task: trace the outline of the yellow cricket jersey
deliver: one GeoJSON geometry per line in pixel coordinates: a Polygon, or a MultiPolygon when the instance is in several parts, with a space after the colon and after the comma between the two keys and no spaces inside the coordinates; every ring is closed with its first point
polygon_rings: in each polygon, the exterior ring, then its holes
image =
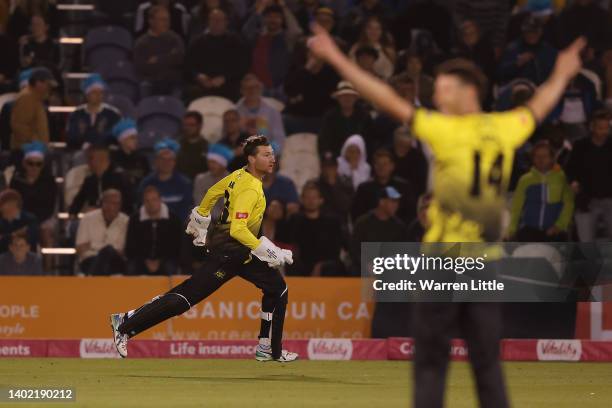
{"type": "Polygon", "coordinates": [[[413,118],[412,126],[415,136],[430,145],[435,157],[433,176],[433,199],[427,214],[430,224],[424,238],[424,242],[491,242],[501,239],[501,219],[505,201],[504,196],[512,169],[514,152],[532,133],[536,124],[533,116],[529,110],[523,107],[511,111],[494,113],[480,113],[461,116],[453,116],[418,108],[413,118]]]}
{"type": "Polygon", "coordinates": [[[266,202],[261,181],[243,168],[233,172],[212,186],[206,193],[199,206],[198,211],[203,216],[208,216],[219,198],[224,197],[224,208],[219,220],[213,220],[214,224],[207,237],[207,241],[213,246],[225,249],[233,246],[238,243],[251,249],[256,248],[259,244],[258,236],[266,206],[266,202]]]}

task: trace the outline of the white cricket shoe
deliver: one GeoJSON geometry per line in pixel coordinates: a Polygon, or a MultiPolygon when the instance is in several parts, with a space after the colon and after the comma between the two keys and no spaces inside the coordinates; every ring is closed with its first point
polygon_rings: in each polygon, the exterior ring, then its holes
{"type": "MultiPolygon", "coordinates": [[[[259,343],[256,349],[255,358],[258,361],[262,361],[262,362],[275,360],[272,356],[272,351],[269,338],[260,338],[259,343]]],[[[294,361],[298,359],[298,354],[296,353],[285,350],[282,350],[281,357],[277,358],[276,361],[281,362],[290,362],[294,361]]]]}
{"type": "Polygon", "coordinates": [[[127,346],[128,340],[129,338],[127,334],[122,334],[118,331],[118,327],[122,324],[126,313],[118,313],[116,314],[111,314],[110,319],[111,327],[113,331],[113,338],[117,351],[122,358],[126,358],[128,353],[127,346]]]}

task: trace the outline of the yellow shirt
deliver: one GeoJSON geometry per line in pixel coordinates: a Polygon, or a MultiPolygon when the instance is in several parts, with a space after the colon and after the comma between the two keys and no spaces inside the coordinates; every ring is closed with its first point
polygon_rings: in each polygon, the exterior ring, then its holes
{"type": "Polygon", "coordinates": [[[215,184],[207,191],[200,204],[198,211],[203,216],[208,216],[219,198],[224,197],[224,208],[219,220],[215,220],[214,233],[210,238],[213,245],[237,242],[253,250],[259,245],[258,236],[266,206],[266,202],[261,181],[242,168],[233,172],[215,184]]]}
{"type": "Polygon", "coordinates": [[[533,116],[527,108],[518,108],[512,111],[493,113],[481,113],[459,116],[445,115],[437,112],[420,109],[415,112],[412,125],[414,134],[430,146],[434,154],[435,160],[433,174],[433,200],[428,212],[430,226],[424,237],[424,242],[488,242],[500,240],[501,234],[501,218],[505,202],[504,195],[511,174],[515,149],[523,143],[533,131],[536,125],[533,116]]]}

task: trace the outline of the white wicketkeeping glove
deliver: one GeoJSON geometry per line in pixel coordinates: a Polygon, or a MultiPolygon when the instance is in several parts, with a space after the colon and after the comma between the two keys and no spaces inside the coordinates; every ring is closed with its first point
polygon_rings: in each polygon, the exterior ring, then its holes
{"type": "Polygon", "coordinates": [[[282,252],[284,257],[284,263],[291,265],[293,264],[292,252],[291,250],[281,249],[282,252]]]}
{"type": "Polygon", "coordinates": [[[204,216],[200,215],[197,211],[198,207],[194,207],[190,215],[189,222],[186,229],[186,233],[190,235],[194,238],[193,243],[196,246],[204,246],[206,242],[207,229],[211,221],[211,216],[204,216]]]}
{"type": "Polygon", "coordinates": [[[255,256],[262,261],[267,263],[271,268],[277,268],[283,265],[288,258],[292,262],[292,256],[291,251],[284,250],[278,247],[271,241],[265,236],[260,238],[260,245],[250,252],[255,256]],[[286,252],[290,253],[288,256],[286,252]]]}

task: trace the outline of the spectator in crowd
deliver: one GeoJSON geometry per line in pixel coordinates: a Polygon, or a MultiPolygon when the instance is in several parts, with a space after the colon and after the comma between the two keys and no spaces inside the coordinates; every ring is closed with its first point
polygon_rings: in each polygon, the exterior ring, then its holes
{"type": "Polygon", "coordinates": [[[18,39],[28,34],[28,29],[33,15],[40,15],[48,22],[50,29],[49,29],[51,37],[55,38],[59,35],[60,21],[60,16],[54,1],[50,0],[19,0],[16,4],[8,21],[7,28],[7,33],[16,39],[18,39]]]}
{"type": "Polygon", "coordinates": [[[0,253],[5,253],[8,249],[11,235],[15,233],[24,233],[27,237],[28,242],[32,248],[37,248],[39,237],[39,224],[34,215],[23,210],[23,201],[21,196],[17,191],[10,189],[6,189],[0,193],[0,253]]]}
{"type": "Polygon", "coordinates": [[[497,48],[501,47],[504,42],[511,11],[509,3],[504,1],[492,0],[456,0],[450,6],[455,19],[461,21],[469,20],[474,21],[481,30],[484,36],[490,39],[492,45],[497,48]]]}
{"type": "Polygon", "coordinates": [[[170,211],[182,221],[186,220],[193,204],[192,195],[192,182],[187,177],[176,170],[176,157],[179,147],[177,142],[169,138],[165,138],[156,143],[154,147],[155,153],[154,171],[143,179],[139,188],[139,195],[141,198],[145,188],[150,185],[155,186],[159,192],[163,201],[168,207],[170,211]]]}
{"type": "Polygon", "coordinates": [[[218,142],[234,150],[234,156],[238,156],[242,154],[241,145],[244,140],[248,137],[248,134],[242,131],[240,113],[235,109],[230,109],[223,113],[222,119],[223,123],[222,130],[222,139],[218,142]]]}
{"type": "Polygon", "coordinates": [[[289,216],[299,211],[299,197],[294,182],[289,178],[278,173],[279,167],[278,161],[277,161],[274,173],[267,175],[263,181],[263,186],[264,194],[266,198],[266,202],[270,202],[273,200],[277,200],[281,202],[285,208],[287,216],[289,216]]]}
{"type": "Polygon", "coordinates": [[[322,212],[323,199],[320,191],[316,183],[307,183],[303,188],[301,198],[302,207],[301,211],[291,216],[288,221],[286,242],[292,246],[294,255],[294,262],[287,273],[291,275],[308,276],[327,276],[342,275],[344,269],[340,261],[340,253],[343,241],[341,225],[338,219],[322,212]]]}
{"type": "Polygon", "coordinates": [[[344,143],[340,155],[337,159],[338,163],[338,174],[347,177],[351,182],[353,189],[357,190],[360,185],[370,179],[371,168],[367,161],[367,154],[365,142],[362,136],[357,134],[349,137],[344,143]]]}
{"type": "Polygon", "coordinates": [[[340,36],[346,41],[351,44],[357,40],[360,30],[365,24],[368,18],[373,16],[378,17],[381,21],[385,21],[390,15],[390,11],[382,1],[378,0],[362,0],[355,4],[346,14],[341,23],[340,30],[340,36]]]}
{"type": "MultiPolygon", "coordinates": [[[[7,101],[2,106],[0,112],[0,150],[10,150],[11,138],[11,118],[14,101],[7,101]]],[[[19,90],[22,90],[28,86],[29,79],[33,70],[31,68],[20,72],[17,79],[19,90]]],[[[9,91],[12,91],[12,80],[11,82],[9,91]]]]}
{"type": "Polygon", "coordinates": [[[187,9],[181,1],[173,0],[154,0],[152,1],[146,1],[141,3],[136,11],[134,29],[136,36],[140,36],[146,33],[152,24],[151,19],[152,9],[156,7],[166,9],[169,15],[168,22],[169,27],[176,33],[185,39],[187,35],[191,18],[187,9]]]}
{"type": "Polygon", "coordinates": [[[377,206],[372,210],[363,215],[355,222],[350,245],[350,255],[352,263],[352,274],[356,276],[360,276],[361,254],[361,242],[403,242],[407,240],[407,229],[406,224],[397,217],[396,214],[400,205],[401,194],[392,186],[388,186],[381,189],[376,195],[377,199],[377,206]]]}
{"type": "Polygon", "coordinates": [[[262,99],[263,86],[260,80],[253,74],[247,74],[243,79],[241,83],[241,92],[244,98],[237,104],[236,108],[241,117],[243,131],[251,135],[256,134],[262,134],[266,136],[270,142],[275,142],[282,148],[286,136],[284,127],[280,113],[262,99]]]}
{"type": "Polygon", "coordinates": [[[598,111],[593,116],[590,123],[590,137],[579,140],[574,144],[566,170],[571,187],[576,194],[576,211],[575,218],[578,237],[581,242],[595,242],[598,221],[602,220],[606,227],[606,239],[612,239],[612,184],[609,179],[612,172],[612,140],[610,140],[610,114],[606,111],[598,111]]]}
{"type": "Polygon", "coordinates": [[[427,188],[429,168],[429,163],[422,149],[421,145],[413,136],[408,126],[400,126],[394,131],[393,142],[391,153],[395,164],[395,176],[407,180],[414,187],[414,191],[417,196],[424,194],[427,188]]]}
{"type": "MultiPolygon", "coordinates": [[[[8,93],[13,91],[14,81],[16,79],[18,68],[18,48],[16,39],[3,32],[0,28],[0,47],[3,51],[3,58],[0,59],[0,94],[8,93]]],[[[1,22],[0,27],[2,27],[1,22]]]]}
{"type": "Polygon", "coordinates": [[[322,60],[316,57],[309,51],[305,64],[290,72],[285,83],[285,93],[287,97],[287,103],[283,113],[283,117],[287,133],[309,132],[316,133],[321,125],[321,117],[334,105],[331,96],[339,80],[337,73],[322,60]]]}
{"type": "MultiPolygon", "coordinates": [[[[380,148],[392,146],[394,143],[394,136],[396,129],[403,125],[399,121],[384,112],[377,112],[373,121],[370,133],[375,136],[367,140],[367,145],[368,151],[375,151],[380,148]]],[[[406,73],[402,73],[393,77],[389,80],[389,84],[400,96],[414,104],[414,106],[420,106],[416,93],[416,89],[415,82],[411,76],[406,73]]]]}
{"type": "Polygon", "coordinates": [[[191,12],[192,17],[189,26],[189,39],[191,43],[198,36],[213,29],[210,20],[211,15],[213,11],[220,10],[224,14],[227,26],[233,31],[239,29],[240,21],[239,17],[234,9],[234,5],[232,0],[200,0],[198,4],[194,7],[191,12]]]}
{"type": "Polygon", "coordinates": [[[321,175],[316,181],[323,200],[322,211],[339,219],[345,228],[348,226],[349,217],[354,189],[351,181],[349,177],[339,174],[338,169],[338,162],[334,156],[328,152],[321,158],[321,175]]]}
{"type": "Polygon", "coordinates": [[[522,28],[522,37],[508,46],[501,59],[498,71],[499,78],[502,83],[506,83],[516,78],[524,78],[530,80],[538,86],[548,78],[556,60],[557,50],[547,43],[542,38],[543,30],[541,22],[536,18],[532,17],[524,21],[522,28]]]}
{"type": "Polygon", "coordinates": [[[518,39],[520,36],[521,27],[525,20],[533,16],[537,17],[541,20],[543,27],[543,39],[557,48],[560,48],[559,33],[559,19],[553,7],[553,0],[527,0],[523,8],[519,11],[513,14],[508,25],[508,32],[506,38],[506,42],[512,42],[518,39]]]}
{"type": "Polygon", "coordinates": [[[248,68],[248,57],[246,45],[238,35],[229,31],[227,27],[228,23],[226,13],[220,9],[212,9],[208,16],[208,30],[204,32],[195,38],[188,49],[186,57],[186,71],[191,82],[187,89],[188,98],[193,99],[203,96],[213,95],[227,98],[233,101],[237,101],[240,95],[240,82],[248,68]]]}
{"type": "Polygon", "coordinates": [[[414,82],[416,99],[414,102],[420,106],[433,107],[433,78],[423,72],[423,62],[420,56],[413,52],[408,52],[406,55],[406,67],[405,74],[412,78],[414,82]]]}
{"type": "Polygon", "coordinates": [[[32,70],[27,87],[23,88],[19,93],[13,105],[11,112],[11,149],[19,149],[23,144],[35,141],[40,141],[46,143],[49,141],[49,123],[44,102],[49,96],[52,87],[57,84],[51,73],[47,68],[39,67],[32,70]]]}
{"type": "Polygon", "coordinates": [[[208,149],[208,142],[201,134],[203,123],[203,117],[198,111],[189,111],[183,116],[182,130],[180,140],[180,147],[177,156],[177,170],[188,177],[192,180],[197,174],[205,172],[207,168],[206,163],[206,153],[208,149]]]}
{"type": "Polygon", "coordinates": [[[416,214],[416,203],[418,195],[415,192],[415,187],[408,181],[399,177],[394,175],[396,167],[392,153],[386,149],[378,149],[373,156],[373,179],[364,182],[356,189],[351,212],[352,220],[356,220],[368,211],[376,207],[377,203],[377,192],[386,186],[391,186],[401,194],[400,206],[397,213],[398,217],[407,223],[411,222],[414,218],[416,214]]]}
{"type": "Polygon", "coordinates": [[[124,253],[127,229],[129,219],[127,215],[121,212],[122,205],[121,200],[121,191],[113,189],[107,189],[101,195],[101,208],[91,211],[84,215],[79,224],[76,239],[76,248],[80,270],[87,275],[100,275],[123,274],[126,268],[124,253]]]}
{"type": "Polygon", "coordinates": [[[324,116],[318,140],[318,147],[321,155],[330,152],[335,156],[340,155],[342,146],[350,135],[356,134],[367,135],[371,125],[371,118],[369,114],[361,105],[357,104],[359,99],[359,95],[348,81],[340,81],[337,86],[336,90],[331,96],[337,100],[337,105],[327,112],[324,116]]]}
{"type": "Polygon", "coordinates": [[[183,41],[176,33],[170,30],[170,16],[167,8],[160,6],[153,6],[149,11],[148,19],[150,26],[149,31],[139,37],[134,46],[133,57],[136,72],[141,81],[141,98],[153,95],[167,95],[180,96],[180,89],[181,71],[185,52],[183,41]]]}
{"type": "Polygon", "coordinates": [[[282,87],[289,68],[290,56],[298,38],[302,35],[302,31],[294,16],[282,0],[279,4],[275,4],[270,0],[256,0],[255,5],[255,11],[244,24],[242,32],[252,46],[251,71],[262,83],[265,88],[267,95],[282,99],[282,87]]]}
{"type": "Polygon", "coordinates": [[[452,52],[455,57],[464,58],[472,61],[482,69],[483,73],[490,79],[495,78],[496,62],[495,51],[487,38],[483,37],[479,27],[473,20],[465,20],[460,27],[459,40],[457,45],[452,52]]]}
{"type": "Polygon", "coordinates": [[[374,71],[380,78],[387,79],[393,75],[395,68],[395,63],[397,55],[392,37],[383,24],[382,19],[374,15],[367,18],[361,31],[360,37],[357,42],[353,45],[349,54],[356,60],[356,52],[360,47],[367,46],[373,48],[378,53],[374,63],[374,71]]]}
{"type": "Polygon", "coordinates": [[[162,202],[159,191],[153,186],[148,186],[143,193],[143,204],[137,212],[130,216],[127,231],[125,251],[128,260],[128,275],[174,275],[177,271],[180,246],[180,238],[183,234],[181,221],[175,215],[171,214],[166,204],[162,202]]]}
{"type": "Polygon", "coordinates": [[[115,189],[121,192],[122,197],[123,211],[126,213],[132,213],[132,200],[131,189],[134,187],[129,185],[123,175],[115,170],[111,165],[109,149],[105,146],[95,145],[88,149],[87,154],[88,165],[91,174],[85,178],[69,209],[70,214],[76,215],[80,212],[87,212],[93,209],[100,207],[101,201],[101,193],[106,190],[111,189],[115,189]]]}
{"type": "Polygon", "coordinates": [[[57,185],[55,179],[45,161],[46,146],[40,142],[33,142],[22,146],[24,152],[24,156],[20,167],[18,167],[10,183],[10,188],[16,191],[21,195],[23,204],[23,209],[27,212],[35,216],[40,226],[41,244],[46,247],[54,245],[53,232],[55,224],[53,217],[56,208],[57,190],[57,185]]]}
{"type": "Polygon", "coordinates": [[[593,81],[580,72],[567,86],[556,111],[552,112],[551,117],[558,116],[558,120],[563,124],[568,135],[568,139],[573,142],[578,139],[588,136],[588,119],[598,107],[600,103],[597,99],[597,92],[596,87],[593,81]]]}
{"type": "Polygon", "coordinates": [[[140,182],[150,171],[150,167],[148,159],[142,152],[138,150],[138,129],[135,121],[131,119],[121,119],[112,129],[112,136],[118,145],[117,149],[111,151],[111,162],[117,172],[122,173],[124,178],[128,183],[132,187],[138,186],[140,182]]]}
{"type": "MultiPolygon", "coordinates": [[[[227,167],[233,156],[233,150],[222,144],[212,144],[206,156],[207,158],[208,171],[197,175],[194,181],[193,198],[194,203],[199,204],[210,187],[211,187],[229,174],[227,167]]],[[[211,212],[211,219],[215,220],[219,218],[223,209],[223,200],[219,200],[213,208],[211,212]]]]}
{"type": "Polygon", "coordinates": [[[357,48],[353,54],[353,56],[358,66],[365,71],[376,77],[383,78],[376,70],[375,66],[376,62],[379,58],[379,52],[374,48],[368,45],[362,45],[357,48]]]}
{"type": "Polygon", "coordinates": [[[32,16],[30,26],[31,34],[20,39],[20,57],[21,67],[25,69],[39,66],[43,66],[53,71],[59,70],[60,66],[60,50],[58,42],[49,36],[49,27],[44,17],[37,14],[32,16]]]}
{"type": "Polygon", "coordinates": [[[263,236],[266,236],[278,246],[285,247],[286,245],[283,241],[285,233],[285,215],[286,209],[282,202],[278,200],[267,201],[267,203],[261,228],[263,236]]]}
{"type": "Polygon", "coordinates": [[[610,48],[612,45],[612,27],[610,23],[610,15],[605,12],[597,1],[591,0],[577,0],[572,2],[562,11],[559,17],[559,31],[560,47],[564,47],[571,43],[577,37],[583,35],[587,37],[590,46],[600,49],[610,48]]]}
{"type": "Polygon", "coordinates": [[[104,103],[105,93],[107,89],[107,85],[99,74],[90,74],[83,82],[81,88],[86,100],[86,103],[77,107],[69,116],[66,135],[68,146],[74,149],[79,149],[85,144],[107,144],[111,142],[110,136],[113,126],[120,120],[121,116],[120,112],[113,106],[104,103]]]}
{"type": "Polygon", "coordinates": [[[574,209],[574,195],[566,180],[565,173],[554,161],[554,153],[551,146],[545,140],[536,144],[532,150],[532,158],[533,166],[530,172],[523,175],[519,180],[512,199],[511,220],[507,235],[520,242],[532,242],[561,241],[567,240],[567,233],[574,209]]]}
{"type": "MultiPolygon", "coordinates": [[[[299,2],[298,7],[295,12],[295,17],[304,33],[310,33],[310,25],[316,18],[317,11],[321,8],[323,8],[322,2],[319,0],[303,0],[299,2]]],[[[329,9],[332,13],[333,17],[333,10],[329,9]]]]}
{"type": "MultiPolygon", "coordinates": [[[[307,27],[302,26],[302,21],[299,22],[304,33],[310,33],[310,23],[314,22],[330,33],[338,46],[343,50],[348,50],[347,43],[341,38],[336,35],[337,16],[332,8],[324,6],[317,7],[311,20],[307,25],[307,27]]],[[[300,41],[296,46],[295,52],[301,53],[301,55],[305,55],[302,53],[307,50],[302,51],[299,48],[306,45],[304,41],[300,41]]]]}
{"type": "Polygon", "coordinates": [[[432,197],[432,193],[427,193],[420,196],[417,203],[417,217],[408,225],[407,236],[407,242],[421,242],[429,225],[429,221],[427,217],[427,213],[432,197]]]}
{"type": "Polygon", "coordinates": [[[10,235],[9,251],[0,255],[0,275],[17,275],[21,276],[32,275],[43,275],[43,270],[40,256],[32,252],[30,245],[25,234],[21,233],[14,233],[10,235]]]}
{"type": "Polygon", "coordinates": [[[234,150],[234,157],[228,165],[228,172],[232,172],[238,169],[246,166],[248,161],[244,152],[244,147],[245,143],[244,142],[248,136],[247,137],[245,133],[241,138],[237,145],[235,145],[234,150]]]}

